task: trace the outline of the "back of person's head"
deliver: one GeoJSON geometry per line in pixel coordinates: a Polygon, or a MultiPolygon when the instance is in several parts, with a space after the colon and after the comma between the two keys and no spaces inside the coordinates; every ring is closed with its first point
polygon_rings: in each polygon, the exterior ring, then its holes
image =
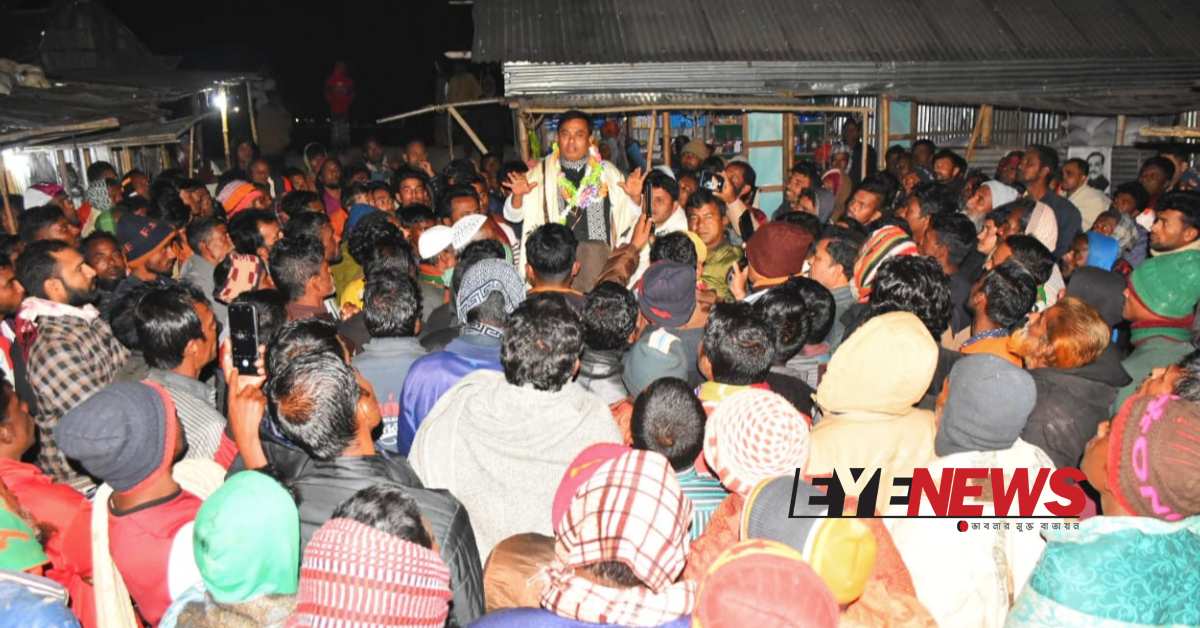
{"type": "Polygon", "coordinates": [[[235,251],[242,254],[253,255],[257,254],[259,249],[265,247],[266,243],[259,229],[259,225],[278,222],[275,216],[270,211],[250,209],[239,212],[229,221],[228,229],[235,251]]]}
{"type": "Polygon", "coordinates": [[[325,260],[323,245],[317,240],[307,237],[280,240],[271,251],[269,261],[270,275],[277,288],[291,301],[295,301],[303,295],[310,280],[321,272],[321,267],[325,260]]]}
{"type": "Polygon", "coordinates": [[[332,228],[330,219],[327,214],[316,212],[302,212],[288,220],[284,228],[284,237],[291,239],[303,236],[320,240],[322,230],[327,227],[332,228]]]}
{"type": "Polygon", "coordinates": [[[336,324],[331,321],[315,318],[292,321],[285,321],[278,329],[273,340],[268,346],[266,356],[266,364],[268,377],[278,372],[287,361],[296,356],[305,353],[329,352],[341,355],[346,358],[344,345],[339,337],[336,324]]]}
{"type": "Polygon", "coordinates": [[[582,331],[579,317],[560,294],[541,293],[528,296],[509,317],[501,349],[501,362],[508,383],[517,386],[530,386],[541,391],[558,391],[573,377],[583,346],[582,331]]]}
{"type": "Polygon", "coordinates": [[[172,196],[157,198],[147,216],[152,219],[167,222],[177,229],[184,228],[191,219],[191,209],[178,197],[178,191],[173,189],[172,196]]]}
{"type": "Polygon", "coordinates": [[[331,460],[339,456],[355,438],[357,430],[356,407],[360,393],[355,374],[341,353],[328,350],[312,350],[327,344],[321,337],[311,337],[310,328],[296,328],[284,325],[270,351],[269,362],[273,364],[265,391],[278,419],[278,426],[286,437],[318,460],[331,460]]]}
{"type": "Polygon", "coordinates": [[[353,520],[398,538],[409,541],[426,548],[432,548],[433,544],[428,531],[424,526],[418,506],[404,489],[380,483],[360,490],[338,506],[331,515],[330,519],[344,518],[353,520]]]}
{"type": "Polygon", "coordinates": [[[918,184],[914,189],[910,197],[917,201],[921,215],[925,217],[943,213],[952,213],[957,212],[958,202],[950,188],[946,184],[931,181],[918,184]]]}
{"type": "Polygon", "coordinates": [[[930,230],[936,233],[941,246],[946,248],[948,261],[956,266],[962,264],[976,247],[978,238],[974,224],[965,214],[954,212],[952,213],[939,213],[934,215],[930,223],[930,230]]]}
{"type": "Polygon", "coordinates": [[[248,303],[255,309],[259,340],[261,344],[269,345],[274,336],[287,321],[287,315],[286,310],[287,300],[283,293],[274,289],[258,289],[243,292],[234,299],[232,303],[248,303]]]}
{"type": "MultiPolygon", "coordinates": [[[[1094,308],[1078,298],[1068,296],[1061,299],[1041,315],[1045,317],[1045,335],[1043,349],[1046,366],[1062,369],[1070,369],[1092,364],[1104,351],[1110,342],[1111,330],[1094,308]]],[[[1027,353],[1021,351],[1021,355],[1028,357],[1027,353]]]]}
{"type": "Polygon", "coordinates": [[[133,314],[139,347],[147,364],[154,368],[169,369],[177,367],[183,360],[188,343],[192,340],[204,340],[203,324],[195,308],[196,303],[209,303],[206,297],[197,289],[186,283],[176,283],[154,288],[144,294],[134,303],[133,314]]]}
{"type": "Polygon", "coordinates": [[[1166,193],[1160,199],[1157,206],[1158,211],[1174,210],[1181,213],[1184,228],[1200,228],[1200,192],[1188,190],[1166,193]]]}
{"type": "Polygon", "coordinates": [[[17,279],[25,289],[28,295],[43,299],[48,298],[43,284],[47,280],[59,276],[59,270],[56,256],[70,248],[66,243],[55,240],[29,242],[17,258],[15,272],[17,279]]]}
{"type": "Polygon", "coordinates": [[[776,364],[785,363],[797,354],[809,342],[815,324],[830,323],[825,326],[832,326],[832,313],[822,306],[810,307],[810,303],[799,287],[800,283],[790,280],[786,283],[770,289],[752,305],[754,313],[770,324],[774,340],[774,360],[776,364]],[[824,317],[819,320],[814,320],[819,316],[824,317]]]}
{"type": "MultiPolygon", "coordinates": [[[[343,208],[349,208],[365,199],[369,199],[369,192],[365,184],[359,183],[350,183],[343,186],[340,200],[343,208]]],[[[351,169],[347,169],[347,181],[352,174],[351,169]]]]}
{"type": "Polygon", "coordinates": [[[1160,155],[1156,155],[1145,160],[1139,169],[1139,173],[1149,168],[1156,168],[1162,171],[1168,181],[1174,177],[1175,171],[1175,167],[1171,160],[1160,155]]]}
{"type": "Polygon", "coordinates": [[[132,289],[118,295],[102,310],[101,314],[112,330],[114,336],[120,343],[131,351],[140,352],[141,348],[136,313],[136,305],[144,295],[159,288],[173,286],[174,282],[168,279],[157,279],[150,282],[140,282],[134,285],[132,289]]]}
{"type": "MultiPolygon", "coordinates": [[[[403,232],[390,221],[388,213],[380,211],[369,214],[360,220],[349,234],[347,241],[347,251],[354,260],[364,268],[370,264],[384,245],[394,248],[401,246],[398,241],[404,241],[403,232]]],[[[409,252],[411,255],[411,245],[406,245],[409,252]]]]}
{"type": "Polygon", "coordinates": [[[858,258],[859,252],[866,238],[863,232],[833,225],[828,225],[823,229],[822,240],[827,242],[826,249],[833,261],[842,266],[842,273],[848,282],[853,276],[855,263],[858,258]]]}
{"type": "Polygon", "coordinates": [[[927,256],[897,256],[883,262],[875,276],[869,300],[870,317],[894,311],[910,312],[919,318],[935,339],[939,338],[949,325],[951,309],[949,280],[936,260],[927,256]]]}
{"type": "Polygon", "coordinates": [[[186,241],[193,252],[199,252],[201,245],[208,241],[216,228],[225,224],[215,218],[209,217],[205,218],[197,218],[189,223],[185,231],[186,241]]]}
{"type": "Polygon", "coordinates": [[[529,264],[542,280],[554,282],[561,282],[569,278],[573,270],[576,259],[577,240],[571,230],[555,222],[538,227],[527,239],[525,253],[529,264]]]}
{"type": "Polygon", "coordinates": [[[64,214],[58,206],[53,204],[48,204],[25,209],[19,216],[19,228],[18,233],[21,239],[28,244],[37,240],[40,231],[49,227],[58,221],[64,219],[64,214]]]}
{"type": "Polygon", "coordinates": [[[318,194],[304,190],[298,190],[286,193],[280,200],[280,210],[290,218],[291,220],[304,213],[315,213],[309,208],[313,202],[321,203],[321,198],[318,194]]]}
{"type": "Polygon", "coordinates": [[[398,216],[402,226],[406,228],[413,228],[421,223],[434,222],[436,218],[434,212],[430,207],[423,205],[413,205],[399,210],[398,216]]]}
{"type": "Polygon", "coordinates": [[[631,421],[632,444],[634,448],[657,452],[667,458],[675,471],[682,471],[692,466],[702,450],[706,415],[702,404],[685,381],[672,377],[664,377],[655,381],[639,394],[634,403],[631,421]]]}
{"type": "Polygon", "coordinates": [[[652,264],[661,260],[665,260],[683,264],[692,267],[698,266],[698,257],[695,245],[690,238],[684,232],[671,232],[658,237],[651,246],[650,255],[650,260],[652,264]]]}
{"type": "Polygon", "coordinates": [[[363,295],[363,312],[367,330],[372,338],[401,337],[409,337],[415,335],[422,313],[421,295],[414,279],[406,274],[377,272],[366,279],[363,295]]]}
{"type": "Polygon", "coordinates": [[[1122,194],[1128,195],[1134,199],[1138,210],[1146,208],[1149,203],[1149,195],[1145,188],[1140,182],[1135,180],[1126,182],[1115,187],[1112,195],[1113,199],[1122,194]]]}
{"type": "Polygon", "coordinates": [[[112,164],[106,161],[94,161],[86,170],[86,178],[90,183],[108,175],[108,178],[116,178],[116,170],[112,164]]]}
{"type": "Polygon", "coordinates": [[[609,350],[622,350],[626,348],[630,337],[636,327],[638,316],[638,305],[632,293],[620,284],[605,281],[599,284],[587,295],[585,307],[581,319],[584,345],[589,349],[600,351],[609,350]]]}
{"type": "MultiPolygon", "coordinates": [[[[822,342],[829,334],[833,326],[836,308],[836,304],[831,292],[818,282],[806,277],[792,277],[785,285],[788,289],[797,293],[806,304],[806,315],[809,320],[809,332],[805,343],[810,345],[822,342]]],[[[775,359],[780,360],[778,354],[775,359]]]]}
{"type": "Polygon", "coordinates": [[[506,259],[504,245],[494,240],[476,240],[468,244],[458,253],[456,267],[451,279],[452,294],[457,294],[463,279],[470,268],[479,261],[486,259],[506,259]]]}
{"type": "Polygon", "coordinates": [[[1008,260],[987,273],[983,279],[981,290],[987,299],[986,314],[993,323],[1010,330],[1021,324],[1032,309],[1037,298],[1037,284],[1033,276],[1020,265],[1012,260],[1008,260]]]}
{"type": "Polygon", "coordinates": [[[1050,169],[1048,177],[1052,178],[1058,173],[1060,162],[1058,151],[1051,147],[1039,144],[1029,145],[1028,149],[1037,153],[1042,167],[1050,169]]]}
{"type": "Polygon", "coordinates": [[[775,359],[775,344],[769,323],[756,313],[750,304],[740,303],[720,303],[713,307],[704,330],[702,345],[703,352],[702,361],[706,360],[710,366],[712,382],[733,385],[748,385],[764,381],[775,359]]]}
{"type": "Polygon", "coordinates": [[[1005,241],[1012,253],[1011,259],[1015,261],[1033,276],[1040,286],[1050,279],[1054,265],[1054,258],[1049,249],[1033,236],[1022,234],[1016,234],[1008,237],[1005,241]]]}

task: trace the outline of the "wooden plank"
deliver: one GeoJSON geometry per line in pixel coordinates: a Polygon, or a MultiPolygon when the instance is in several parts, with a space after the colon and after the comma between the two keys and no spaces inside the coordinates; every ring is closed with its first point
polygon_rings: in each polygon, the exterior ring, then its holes
{"type": "MultiPolygon", "coordinates": [[[[433,113],[445,110],[450,107],[461,108],[475,106],[494,104],[501,104],[505,103],[505,99],[501,98],[493,98],[489,99],[485,99],[452,103],[432,105],[415,110],[386,117],[376,120],[376,124],[381,124],[428,113],[433,113]]],[[[527,112],[530,110],[523,110],[527,112]]]]}
{"type": "Polygon", "coordinates": [[[1118,115],[1116,129],[1114,145],[1119,146],[1124,146],[1126,142],[1125,141],[1127,122],[1127,117],[1124,115],[1118,115]]]}
{"type": "Polygon", "coordinates": [[[456,121],[479,151],[482,156],[488,154],[487,148],[481,141],[471,127],[459,113],[454,106],[446,108],[450,115],[456,121]]]}
{"type": "Polygon", "coordinates": [[[10,234],[16,234],[17,230],[17,224],[14,211],[11,205],[9,197],[8,172],[4,164],[3,153],[0,151],[0,192],[3,196],[4,224],[6,231],[10,234]]]}
{"type": "Polygon", "coordinates": [[[666,111],[661,114],[662,118],[663,133],[662,140],[663,162],[669,169],[671,166],[671,146],[672,138],[670,118],[670,112],[666,111]]]}
{"type": "Polygon", "coordinates": [[[256,116],[254,111],[252,87],[250,81],[246,81],[245,85],[247,93],[247,106],[253,141],[254,141],[257,146],[258,141],[258,137],[256,121],[256,116]]]}
{"type": "Polygon", "coordinates": [[[75,133],[84,133],[120,127],[118,119],[114,117],[110,117],[81,123],[75,123],[63,125],[47,126],[39,128],[0,134],[0,144],[11,144],[34,138],[75,133]]]}

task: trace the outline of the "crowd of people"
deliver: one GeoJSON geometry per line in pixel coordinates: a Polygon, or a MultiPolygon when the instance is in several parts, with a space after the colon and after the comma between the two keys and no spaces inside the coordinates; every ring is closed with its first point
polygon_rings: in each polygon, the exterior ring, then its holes
{"type": "MultiPolygon", "coordinates": [[[[93,162],[82,203],[51,183],[28,188],[17,234],[0,237],[0,490],[0,624],[31,626],[812,626],[1021,626],[1200,625],[1200,363],[1194,322],[1200,291],[1200,193],[1185,158],[1171,151],[1144,161],[1138,178],[1104,192],[1087,184],[1088,164],[1040,144],[1007,154],[991,176],[928,140],[888,150],[878,172],[853,119],[829,166],[797,162],[779,208],[759,208],[755,169],[744,160],[723,161],[698,137],[680,145],[675,168],[623,171],[601,157],[589,115],[561,114],[551,154],[530,163],[459,159],[435,172],[419,139],[392,156],[374,139],[352,160],[310,144],[299,168],[279,169],[240,143],[232,167],[210,187],[172,170],[149,176],[93,162]],[[920,469],[1002,468],[1007,478],[1034,478],[1041,469],[1080,468],[1088,502],[1079,518],[991,519],[963,532],[949,519],[827,517],[819,478],[849,468],[880,469],[883,487],[920,469]],[[233,336],[255,339],[258,359],[234,365],[233,336]],[[251,329],[230,311],[253,311],[251,329]]],[[[966,498],[987,516],[1008,511],[989,484],[966,498]]],[[[875,514],[903,514],[881,492],[875,514]]]]}

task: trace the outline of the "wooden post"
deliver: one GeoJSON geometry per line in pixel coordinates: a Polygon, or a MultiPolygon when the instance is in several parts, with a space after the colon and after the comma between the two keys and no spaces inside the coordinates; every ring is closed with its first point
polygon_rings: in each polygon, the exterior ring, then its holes
{"type": "Polygon", "coordinates": [[[481,141],[471,127],[459,113],[455,107],[448,107],[447,110],[452,117],[456,121],[479,151],[481,155],[485,155],[489,152],[486,147],[481,141]]]}
{"type": "Polygon", "coordinates": [[[653,152],[656,140],[657,120],[657,112],[651,112],[650,119],[650,126],[647,144],[648,149],[646,153],[647,166],[646,167],[647,171],[651,170],[653,166],[653,152]]]}
{"type": "Polygon", "coordinates": [[[969,162],[973,159],[976,147],[982,134],[982,131],[985,120],[986,114],[984,107],[988,105],[981,105],[976,118],[966,151],[965,158],[969,162]]]}
{"type": "Polygon", "coordinates": [[[1118,115],[1117,119],[1115,137],[1114,145],[1119,146],[1123,146],[1126,144],[1125,140],[1127,121],[1127,117],[1124,115],[1118,115]]]}
{"type": "Polygon", "coordinates": [[[886,166],[886,153],[889,147],[890,135],[890,98],[881,95],[878,100],[880,112],[879,128],[878,131],[877,165],[880,170],[884,170],[886,166]]]}
{"type": "Polygon", "coordinates": [[[167,169],[169,166],[169,159],[168,150],[166,145],[160,145],[159,150],[160,172],[167,169]]]}
{"type": "Polygon", "coordinates": [[[193,178],[195,171],[195,155],[194,151],[195,145],[195,131],[196,125],[194,124],[189,127],[188,151],[187,156],[188,163],[187,172],[188,178],[193,178]]]}
{"type": "Polygon", "coordinates": [[[231,157],[229,132],[228,117],[228,103],[226,91],[224,85],[220,89],[220,96],[224,104],[221,108],[221,117],[224,152],[226,159],[226,170],[234,169],[231,157]]]}
{"type": "MultiPolygon", "coordinates": [[[[870,120],[871,114],[869,110],[864,112],[862,124],[860,128],[860,143],[862,146],[862,152],[860,180],[864,180],[867,178],[869,157],[869,153],[867,139],[867,131],[870,127],[870,120]]],[[[853,147],[850,147],[852,152],[853,147]]]]}
{"type": "Polygon", "coordinates": [[[663,152],[663,162],[669,169],[671,166],[671,143],[672,141],[671,132],[670,111],[662,112],[663,140],[662,139],[663,152]]]}
{"type": "Polygon", "coordinates": [[[529,138],[523,111],[519,109],[516,112],[516,117],[518,136],[518,143],[520,150],[522,162],[528,161],[531,158],[529,138]]]}
{"type": "Polygon", "coordinates": [[[918,133],[919,117],[919,104],[915,101],[910,101],[909,105],[910,125],[910,131],[909,135],[910,141],[910,151],[911,149],[911,143],[915,143],[919,137],[918,133]]]}
{"type": "Polygon", "coordinates": [[[60,149],[55,151],[55,154],[57,158],[57,168],[60,179],[60,184],[65,188],[67,188],[69,184],[68,177],[67,162],[65,152],[60,149]]]}
{"type": "Polygon", "coordinates": [[[6,231],[10,234],[15,234],[17,231],[16,224],[17,226],[16,218],[11,205],[9,197],[8,172],[5,166],[2,153],[0,153],[0,192],[3,196],[4,224],[6,231]]]}
{"type": "Polygon", "coordinates": [[[981,105],[982,126],[981,130],[980,143],[981,146],[991,146],[992,142],[994,109],[992,105],[981,105]]]}
{"type": "Polygon", "coordinates": [[[258,138],[256,122],[256,117],[254,109],[252,88],[250,81],[246,81],[245,85],[247,93],[247,105],[253,141],[257,144],[258,142],[258,138]]]}
{"type": "Polygon", "coordinates": [[[795,155],[794,143],[794,136],[795,114],[786,112],[783,116],[784,131],[783,135],[784,139],[784,154],[782,180],[786,186],[788,175],[793,164],[795,155]]]}

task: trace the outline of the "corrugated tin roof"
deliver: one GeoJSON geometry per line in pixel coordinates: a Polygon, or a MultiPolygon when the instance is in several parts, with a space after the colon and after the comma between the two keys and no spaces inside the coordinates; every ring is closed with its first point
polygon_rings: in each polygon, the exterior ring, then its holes
{"type": "Polygon", "coordinates": [[[1044,59],[1081,60],[1200,56],[1200,4],[1192,0],[846,0],[693,0],[687,2],[643,0],[478,0],[474,5],[475,39],[472,59],[481,62],[607,63],[686,61],[948,62],[1044,59]]]}

